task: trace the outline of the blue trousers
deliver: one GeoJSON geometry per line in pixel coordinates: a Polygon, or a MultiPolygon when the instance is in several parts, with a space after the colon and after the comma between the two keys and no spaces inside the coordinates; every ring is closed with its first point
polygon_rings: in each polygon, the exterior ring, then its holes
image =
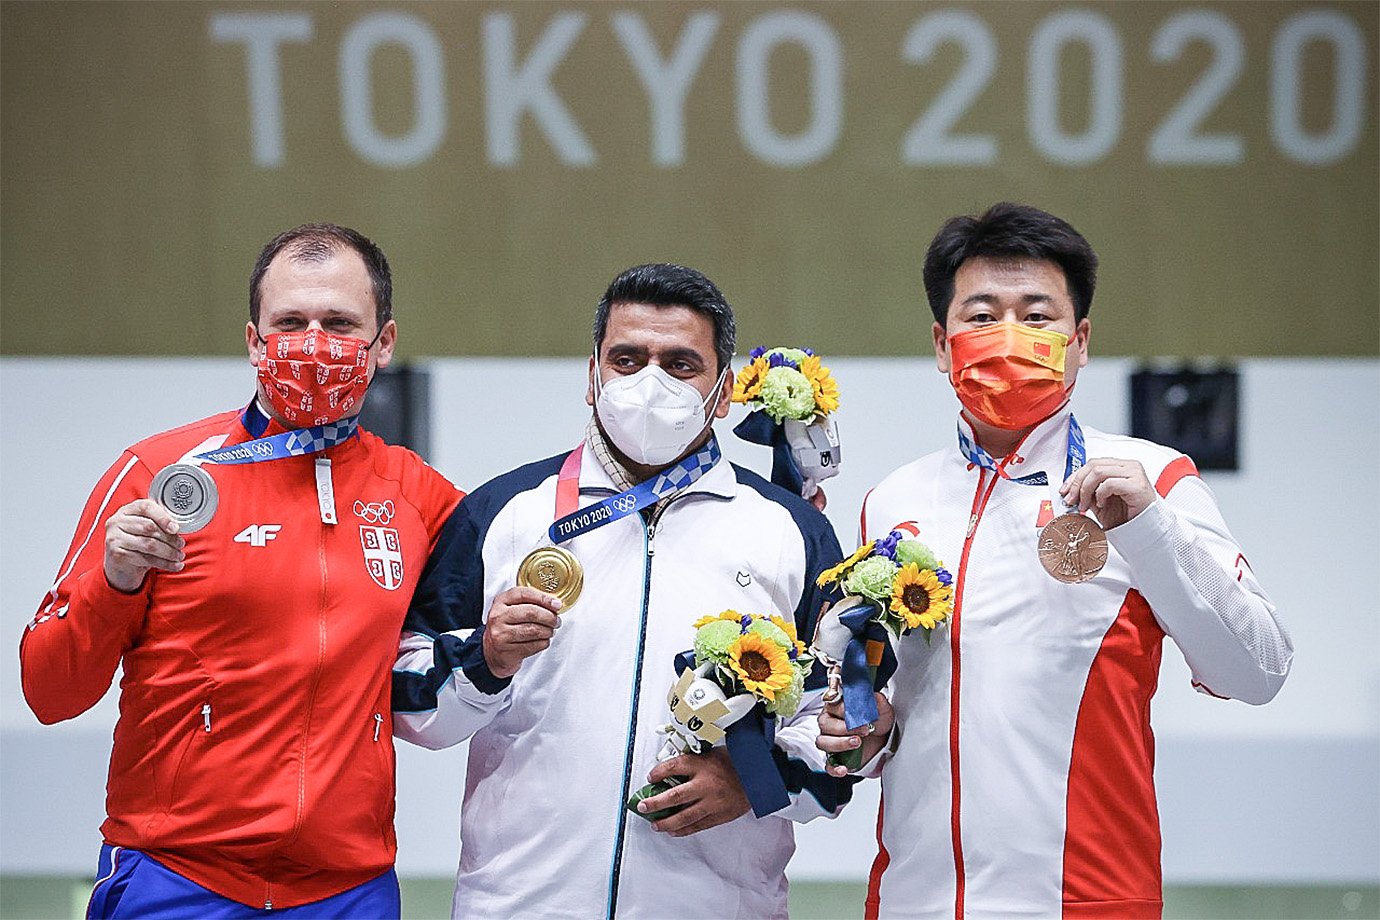
{"type": "Polygon", "coordinates": [[[177,874],[140,851],[103,845],[100,853],[97,879],[87,910],[87,920],[122,920],[126,918],[147,918],[151,920],[239,920],[256,917],[337,920],[397,920],[400,916],[400,894],[396,872],[391,869],[374,879],[331,897],[299,906],[271,910],[248,906],[221,896],[177,874]]]}

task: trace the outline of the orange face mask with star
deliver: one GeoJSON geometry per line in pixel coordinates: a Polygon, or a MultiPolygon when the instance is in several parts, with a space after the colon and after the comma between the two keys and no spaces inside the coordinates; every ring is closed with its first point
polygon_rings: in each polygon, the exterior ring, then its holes
{"type": "Polygon", "coordinates": [[[1067,400],[1071,387],[1066,388],[1064,380],[1065,357],[1069,338],[1062,333],[1003,321],[955,334],[948,338],[950,358],[950,380],[963,407],[979,420],[994,427],[1009,430],[1021,430],[1032,427],[1058,410],[1067,400]]]}

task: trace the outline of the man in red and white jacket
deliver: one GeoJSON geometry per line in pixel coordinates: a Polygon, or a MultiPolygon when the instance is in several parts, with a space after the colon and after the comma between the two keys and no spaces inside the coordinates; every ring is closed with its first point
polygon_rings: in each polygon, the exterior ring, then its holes
{"type": "Polygon", "coordinates": [[[928,642],[897,642],[898,667],[874,724],[848,732],[837,704],[821,716],[820,748],[833,752],[862,748],[865,775],[882,775],[883,803],[867,905],[868,917],[1159,917],[1162,905],[1158,817],[1153,782],[1153,739],[1149,719],[1164,635],[1175,639],[1203,693],[1261,704],[1273,698],[1289,671],[1293,645],[1189,458],[1156,444],[1081,428],[1068,402],[1078,369],[1086,364],[1097,259],[1086,240],[1064,221],[1034,208],[1000,203],[981,216],[950,219],[929,247],[924,270],[939,369],[949,374],[963,407],[954,444],[893,471],[864,499],[862,540],[883,539],[897,524],[908,524],[953,571],[950,623],[928,642]]]}
{"type": "Polygon", "coordinates": [[[331,225],[307,225],[282,234],[265,247],[251,278],[251,318],[245,340],[260,382],[251,404],[146,439],[125,451],[95,486],[57,577],[21,640],[22,680],[26,700],[44,724],[72,718],[97,703],[122,665],[120,711],[111,758],[99,875],[89,917],[251,916],[268,909],[291,916],[398,917],[390,672],[404,615],[435,538],[462,494],[416,455],[356,427],[360,402],[375,369],[389,364],[396,336],[388,264],[376,246],[355,231],[331,225]],[[157,472],[178,462],[204,470],[217,497],[213,517],[201,527],[147,497],[157,472]]]}

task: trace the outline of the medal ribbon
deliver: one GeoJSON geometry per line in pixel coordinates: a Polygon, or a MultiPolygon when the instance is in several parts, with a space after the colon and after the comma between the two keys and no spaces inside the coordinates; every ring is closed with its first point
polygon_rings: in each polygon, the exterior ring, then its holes
{"type": "Polygon", "coordinates": [[[990,470],[1002,477],[1023,485],[1049,485],[1058,505],[1063,505],[1057,491],[1069,477],[1086,463],[1086,448],[1083,433],[1074,416],[1070,413],[1065,473],[1064,478],[1057,483],[1049,483],[1048,478],[1043,471],[1017,478],[1009,477],[1004,468],[1004,464],[1000,464],[983,448],[967,435],[960,422],[957,432],[960,451],[972,465],[990,470]]]}
{"type": "Polygon", "coordinates": [[[1060,492],[1063,483],[1086,464],[1086,446],[1081,427],[1071,413],[1069,421],[1068,441],[1064,479],[1058,483],[1050,483],[1052,506],[1072,511],[1076,507],[1065,502],[1060,492]]]}
{"type": "Polygon", "coordinates": [[[548,535],[553,545],[568,541],[579,535],[637,512],[691,485],[720,460],[721,454],[716,439],[712,438],[704,447],[653,477],[629,489],[577,510],[570,511],[578,502],[578,481],[583,444],[569,455],[562,465],[557,484],[556,510],[557,518],[549,528],[548,535]]]}
{"type": "MultiPolygon", "coordinates": [[[[294,456],[302,456],[323,451],[352,437],[358,428],[359,418],[355,415],[337,422],[303,429],[297,429],[197,454],[194,459],[206,462],[230,465],[263,462],[294,456]]],[[[268,425],[257,412],[257,408],[253,403],[244,413],[245,429],[262,431],[268,425]]]]}

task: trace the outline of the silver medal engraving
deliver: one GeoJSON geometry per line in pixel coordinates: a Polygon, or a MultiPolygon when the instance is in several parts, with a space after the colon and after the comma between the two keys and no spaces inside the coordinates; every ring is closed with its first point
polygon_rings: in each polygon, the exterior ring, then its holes
{"type": "Polygon", "coordinates": [[[152,480],[148,496],[167,509],[179,525],[181,534],[194,533],[207,525],[214,515],[218,504],[218,494],[216,484],[210,475],[198,465],[182,463],[174,463],[160,470],[152,480]]]}

